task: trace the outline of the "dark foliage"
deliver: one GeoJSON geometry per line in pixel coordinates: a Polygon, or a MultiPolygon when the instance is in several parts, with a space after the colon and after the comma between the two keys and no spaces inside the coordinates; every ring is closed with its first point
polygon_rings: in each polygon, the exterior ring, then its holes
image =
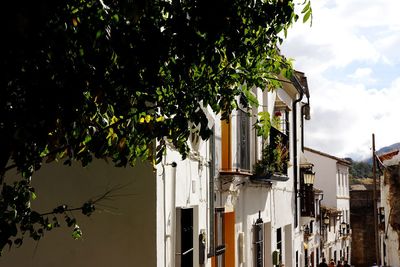
{"type": "MultiPolygon", "coordinates": [[[[192,129],[189,123],[198,126],[198,133],[204,140],[210,136],[205,109],[209,107],[224,118],[238,105],[237,98],[245,109],[249,105],[248,92],[243,85],[272,89],[277,85],[277,74],[291,75],[291,65],[279,53],[276,47],[282,40],[278,33],[285,32],[297,18],[292,1],[247,1],[243,0],[225,1],[161,1],[117,1],[83,0],[57,1],[12,1],[7,4],[1,17],[3,54],[0,60],[2,72],[0,79],[0,168],[1,187],[0,206],[0,250],[7,244],[21,245],[25,234],[37,240],[43,236],[44,232],[58,226],[60,216],[73,230],[75,238],[81,234],[72,218],[65,211],[77,209],[89,216],[94,210],[94,203],[89,201],[78,208],[71,209],[61,206],[46,214],[39,214],[32,209],[30,203],[36,196],[31,185],[32,174],[44,163],[60,160],[69,165],[75,160],[86,166],[94,158],[109,158],[118,166],[134,164],[137,159],[149,159],[155,163],[160,162],[168,141],[185,157],[188,152],[187,140],[192,129]],[[7,172],[15,168],[22,175],[14,184],[7,184],[7,172]]],[[[309,3],[304,6],[304,18],[310,17],[311,9],[309,3]]]]}

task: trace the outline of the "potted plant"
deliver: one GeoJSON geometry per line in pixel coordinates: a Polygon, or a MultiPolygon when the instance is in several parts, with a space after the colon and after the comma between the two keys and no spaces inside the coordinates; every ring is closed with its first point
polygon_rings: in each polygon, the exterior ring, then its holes
{"type": "Polygon", "coordinates": [[[263,149],[261,160],[257,161],[253,168],[254,172],[253,179],[271,180],[275,180],[284,181],[288,180],[286,173],[286,171],[289,159],[289,153],[288,149],[283,142],[282,137],[278,136],[272,141],[273,143],[266,144],[263,149]]]}

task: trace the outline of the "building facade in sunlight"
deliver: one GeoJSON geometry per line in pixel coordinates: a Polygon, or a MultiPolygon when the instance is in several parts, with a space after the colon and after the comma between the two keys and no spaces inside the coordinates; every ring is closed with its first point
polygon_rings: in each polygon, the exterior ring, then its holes
{"type": "Polygon", "coordinates": [[[172,145],[167,151],[162,162],[155,166],[145,162],[129,168],[115,168],[102,161],[97,161],[85,169],[79,166],[66,167],[55,163],[43,167],[36,175],[35,182],[40,197],[31,203],[44,212],[61,204],[76,206],[107,191],[111,192],[97,207],[96,212],[88,218],[80,214],[73,214],[83,232],[81,240],[73,240],[68,229],[57,229],[50,232],[38,243],[27,239],[21,248],[13,249],[0,258],[0,266],[183,266],[237,267],[252,266],[260,267],[284,265],[288,267],[311,265],[316,267],[322,256],[318,247],[321,241],[318,231],[320,220],[320,202],[323,193],[313,188],[313,166],[303,160],[304,120],[309,118],[309,94],[307,81],[303,73],[296,72],[291,80],[282,78],[282,88],[272,91],[253,88],[251,93],[256,97],[260,105],[248,114],[239,108],[230,115],[229,120],[221,120],[219,115],[208,113],[209,125],[213,127],[214,134],[207,142],[200,139],[194,127],[190,137],[191,153],[184,161],[172,145]],[[262,117],[271,121],[271,128],[268,135],[258,136],[254,124],[262,117]]]}
{"type": "Polygon", "coordinates": [[[305,148],[305,155],[309,161],[313,163],[316,175],[315,182],[315,187],[323,191],[323,198],[320,204],[319,224],[320,250],[320,255],[328,261],[332,260],[336,263],[339,261],[347,261],[351,264],[351,234],[350,211],[349,176],[349,170],[350,162],[323,152],[309,148],[305,148]]]}

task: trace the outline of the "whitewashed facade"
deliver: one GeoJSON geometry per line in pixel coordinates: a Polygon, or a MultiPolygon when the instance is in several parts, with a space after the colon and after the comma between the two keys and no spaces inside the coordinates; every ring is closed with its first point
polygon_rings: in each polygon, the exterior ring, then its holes
{"type": "Polygon", "coordinates": [[[214,127],[214,136],[207,141],[191,139],[192,152],[184,161],[176,150],[169,148],[162,162],[154,167],[147,163],[141,163],[134,167],[115,168],[102,161],[97,160],[86,168],[75,165],[68,167],[56,163],[44,166],[33,178],[39,197],[31,203],[41,211],[46,212],[61,204],[77,207],[90,198],[94,198],[111,189],[110,196],[100,203],[95,213],[89,218],[78,213],[74,214],[83,232],[83,239],[73,240],[68,229],[56,229],[48,233],[38,244],[26,238],[23,246],[5,253],[0,259],[0,266],[143,266],[172,267],[209,266],[216,267],[273,266],[282,263],[287,267],[304,266],[308,258],[303,228],[313,220],[300,215],[300,157],[302,149],[303,120],[308,118],[308,102],[309,94],[305,77],[301,72],[294,79],[283,81],[283,88],[270,92],[253,89],[260,104],[259,110],[253,110],[253,117],[249,117],[240,111],[233,112],[228,123],[221,121],[219,116],[209,113],[209,125],[214,127]],[[265,110],[271,114],[280,113],[280,126],[271,132],[282,137],[289,151],[289,160],[282,175],[263,178],[253,176],[253,166],[261,156],[263,139],[257,136],[253,127],[257,113],[265,110]]]}
{"type": "MultiPolygon", "coordinates": [[[[233,250],[225,255],[225,266],[273,266],[281,264],[288,266],[304,266],[305,262],[304,237],[303,230],[300,220],[300,203],[297,191],[299,187],[300,175],[300,158],[302,134],[302,119],[305,115],[302,108],[305,104],[299,100],[307,101],[308,92],[299,90],[309,90],[301,85],[293,86],[294,82],[285,84],[283,88],[272,93],[262,92],[258,90],[254,91],[260,103],[265,107],[258,111],[267,110],[271,115],[276,112],[285,113],[286,122],[285,129],[281,128],[280,132],[286,134],[290,158],[285,175],[278,177],[272,177],[265,179],[254,178],[248,173],[247,166],[252,167],[256,160],[261,158],[261,139],[257,137],[252,127],[247,127],[251,137],[245,142],[250,144],[249,151],[240,150],[241,132],[233,129],[240,129],[243,122],[240,117],[240,112],[232,113],[229,143],[232,153],[232,160],[225,165],[222,158],[220,174],[217,180],[217,206],[223,206],[225,210],[233,215],[233,231],[227,234],[232,235],[229,239],[235,243],[225,245],[233,250]],[[250,162],[241,162],[241,153],[250,153],[250,162]],[[235,250],[237,253],[232,256],[235,250]]],[[[224,136],[220,139],[224,141],[224,136]]],[[[247,123],[252,123],[244,120],[247,123]]]]}
{"type": "Polygon", "coordinates": [[[350,264],[351,260],[351,234],[350,211],[349,176],[349,170],[350,162],[325,153],[307,147],[304,149],[306,158],[313,164],[316,175],[314,186],[323,191],[323,200],[321,201],[320,224],[320,229],[321,245],[319,254],[321,261],[324,256],[327,261],[334,260],[335,264],[340,260],[347,260],[350,264]]]}

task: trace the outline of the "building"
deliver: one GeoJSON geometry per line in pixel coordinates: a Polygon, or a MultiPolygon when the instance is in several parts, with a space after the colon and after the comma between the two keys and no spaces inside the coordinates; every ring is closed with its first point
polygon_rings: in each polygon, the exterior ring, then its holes
{"type": "Polygon", "coordinates": [[[252,126],[255,122],[239,111],[233,113],[229,123],[222,122],[221,129],[221,170],[216,180],[217,195],[215,205],[225,210],[226,252],[214,266],[275,266],[282,262],[287,266],[304,266],[305,258],[303,227],[300,223],[300,198],[298,194],[301,173],[299,161],[302,143],[298,140],[302,140],[303,118],[308,117],[307,102],[301,103],[302,98],[309,99],[309,94],[306,79],[302,73],[298,73],[291,83],[283,83],[283,88],[279,89],[272,93],[259,90],[252,91],[263,105],[257,112],[267,111],[274,115],[277,123],[272,127],[267,140],[257,136],[252,126]],[[271,157],[271,151],[287,154],[287,159],[280,169],[266,170],[259,173],[252,168],[257,162],[263,164],[264,157],[271,157]],[[268,151],[262,149],[266,143],[273,149],[268,151]]]}
{"type": "Polygon", "coordinates": [[[372,266],[374,262],[376,262],[374,250],[376,242],[376,235],[371,234],[375,232],[374,215],[374,204],[373,183],[371,184],[355,184],[350,186],[350,203],[352,234],[352,263],[356,266],[372,266]]]}
{"type": "Polygon", "coordinates": [[[321,202],[319,218],[320,218],[320,230],[321,244],[319,256],[319,261],[324,257],[328,260],[332,259],[336,262],[340,260],[347,260],[349,263],[351,259],[351,237],[350,214],[349,176],[349,170],[350,162],[340,158],[306,147],[304,150],[306,159],[313,164],[316,177],[314,187],[323,191],[323,199],[321,202]]]}
{"type": "Polygon", "coordinates": [[[203,141],[193,132],[190,139],[191,153],[184,161],[174,147],[169,147],[162,162],[154,167],[148,163],[138,163],[135,167],[115,168],[102,161],[98,160],[86,168],[74,165],[69,167],[54,163],[44,166],[35,175],[34,181],[39,197],[31,203],[44,213],[63,203],[76,208],[89,198],[96,199],[101,198],[95,213],[89,218],[77,213],[72,213],[83,232],[83,238],[74,241],[66,229],[56,229],[48,233],[37,243],[26,237],[23,247],[6,252],[0,260],[0,266],[173,266],[210,266],[214,267],[249,266],[273,266],[283,263],[288,267],[303,266],[309,262],[316,263],[317,256],[305,245],[318,241],[307,228],[315,224],[315,204],[321,197],[320,193],[315,196],[312,185],[304,183],[304,177],[311,166],[302,166],[301,156],[303,147],[303,119],[309,119],[309,94],[306,77],[298,71],[291,80],[284,80],[282,88],[270,92],[255,88],[251,91],[262,105],[249,116],[239,109],[233,112],[227,121],[221,119],[219,115],[208,113],[209,125],[213,126],[214,134],[208,141],[203,141]],[[268,136],[259,137],[253,127],[260,115],[268,111],[273,125],[268,136]]]}
{"type": "Polygon", "coordinates": [[[378,205],[377,216],[379,243],[380,256],[379,261],[383,266],[400,266],[400,252],[399,248],[400,244],[399,239],[400,227],[400,203],[399,199],[400,189],[399,177],[400,171],[400,150],[395,150],[378,156],[377,158],[380,163],[380,166],[383,172],[383,175],[380,180],[380,205],[378,205]]]}

